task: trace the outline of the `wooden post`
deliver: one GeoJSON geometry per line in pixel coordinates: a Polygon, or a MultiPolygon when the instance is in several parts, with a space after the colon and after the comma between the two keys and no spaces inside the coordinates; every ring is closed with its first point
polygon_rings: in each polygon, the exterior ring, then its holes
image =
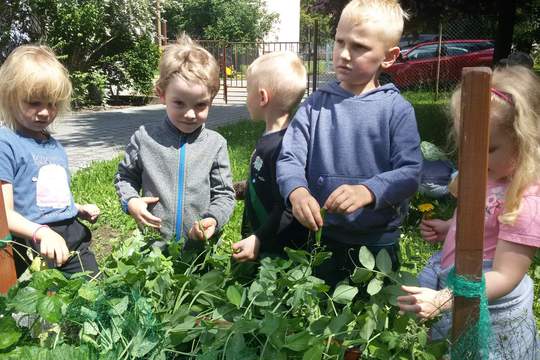
{"type": "Polygon", "coordinates": [[[161,45],[164,46],[168,44],[167,25],[167,20],[163,19],[162,21],[161,19],[161,36],[162,42],[161,40],[161,45]]]}
{"type": "MultiPolygon", "coordinates": [[[[0,293],[4,294],[16,283],[17,279],[16,271],[13,256],[13,250],[10,244],[9,244],[4,247],[0,247],[0,293]]],[[[3,195],[1,188],[2,181],[0,183],[0,239],[5,239],[10,235],[8,226],[3,195]]]]}
{"type": "MultiPolygon", "coordinates": [[[[478,282],[482,275],[485,210],[489,136],[489,115],[491,92],[491,69],[486,67],[463,68],[462,77],[461,110],[459,157],[458,205],[457,211],[456,246],[455,262],[456,274],[478,282]]],[[[468,326],[478,321],[479,299],[469,299],[462,297],[454,297],[452,337],[455,342],[466,330],[468,326]]]]}

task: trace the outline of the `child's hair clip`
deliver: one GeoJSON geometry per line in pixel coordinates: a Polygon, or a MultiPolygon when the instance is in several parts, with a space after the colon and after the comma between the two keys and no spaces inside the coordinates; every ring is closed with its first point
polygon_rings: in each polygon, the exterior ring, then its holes
{"type": "Polygon", "coordinates": [[[514,103],[513,98],[511,94],[492,87],[491,90],[492,93],[509,104],[513,106],[514,106],[514,103]]]}

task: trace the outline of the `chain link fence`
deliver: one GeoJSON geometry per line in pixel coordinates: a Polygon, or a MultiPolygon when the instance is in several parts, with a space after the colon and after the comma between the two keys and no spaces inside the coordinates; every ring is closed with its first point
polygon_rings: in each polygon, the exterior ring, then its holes
{"type": "Polygon", "coordinates": [[[494,41],[496,25],[495,19],[490,17],[463,17],[456,20],[441,22],[437,31],[432,31],[427,34],[419,34],[404,36],[404,41],[400,44],[401,53],[395,64],[381,74],[381,83],[393,82],[400,90],[419,90],[430,92],[437,96],[440,91],[452,90],[461,79],[461,72],[464,67],[493,66],[494,41]]]}

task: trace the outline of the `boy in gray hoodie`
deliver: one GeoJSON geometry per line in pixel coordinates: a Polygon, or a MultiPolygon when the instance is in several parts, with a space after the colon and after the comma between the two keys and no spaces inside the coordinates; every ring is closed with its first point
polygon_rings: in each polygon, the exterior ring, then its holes
{"type": "Polygon", "coordinates": [[[128,213],[142,226],[148,226],[159,230],[165,240],[185,238],[199,240],[210,238],[228,221],[234,207],[235,200],[226,141],[220,134],[204,127],[212,101],[219,89],[219,66],[211,54],[184,35],[177,44],[169,45],[164,51],[159,67],[160,73],[156,88],[160,100],[166,107],[167,117],[161,122],[142,126],[135,132],[126,148],[125,157],[119,165],[115,180],[115,186],[123,208],[128,213]]]}
{"type": "Polygon", "coordinates": [[[405,13],[395,0],[353,0],[346,6],[341,15],[336,32],[333,57],[333,64],[338,80],[313,93],[298,110],[285,135],[277,165],[277,180],[282,196],[291,204],[293,215],[305,226],[314,232],[324,225],[319,208],[324,207],[328,212],[322,233],[322,242],[332,253],[332,258],[317,268],[317,274],[333,286],[353,272],[360,247],[367,246],[374,254],[384,248],[389,254],[395,268],[398,264],[399,227],[407,210],[407,200],[418,188],[422,159],[419,145],[420,141],[413,108],[401,95],[393,84],[380,85],[378,81],[380,70],[393,64],[400,52],[397,46],[402,32],[405,13]]]}

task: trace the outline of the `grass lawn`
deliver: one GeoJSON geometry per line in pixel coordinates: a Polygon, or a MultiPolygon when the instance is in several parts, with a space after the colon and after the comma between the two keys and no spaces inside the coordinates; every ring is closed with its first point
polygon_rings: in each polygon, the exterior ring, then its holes
{"type": "MultiPolygon", "coordinates": [[[[95,203],[100,207],[102,214],[97,224],[91,226],[94,237],[93,248],[97,255],[98,261],[104,258],[110,251],[112,244],[128,237],[136,228],[135,222],[127,215],[122,212],[113,185],[113,179],[120,157],[114,160],[94,163],[89,167],[76,173],[73,179],[72,187],[77,203],[95,203]]],[[[449,124],[447,114],[448,97],[442,97],[437,101],[433,101],[432,93],[424,92],[405,92],[404,96],[412,103],[415,109],[421,138],[434,143],[442,147],[446,147],[449,124]]],[[[243,121],[236,124],[220,128],[219,132],[227,139],[233,175],[235,181],[247,178],[248,160],[257,139],[264,130],[263,124],[247,121],[243,121]]],[[[421,239],[416,227],[419,217],[413,206],[424,200],[417,196],[412,202],[411,213],[404,227],[404,234],[401,242],[403,265],[415,272],[419,271],[436,248],[421,239]]],[[[224,236],[235,241],[240,240],[240,227],[243,202],[238,202],[231,220],[224,230],[224,236]]],[[[535,313],[540,320],[540,259],[538,255],[530,272],[535,282],[535,313]]],[[[447,202],[436,203],[438,210],[438,216],[445,217],[451,216],[454,204],[447,202]]]]}

